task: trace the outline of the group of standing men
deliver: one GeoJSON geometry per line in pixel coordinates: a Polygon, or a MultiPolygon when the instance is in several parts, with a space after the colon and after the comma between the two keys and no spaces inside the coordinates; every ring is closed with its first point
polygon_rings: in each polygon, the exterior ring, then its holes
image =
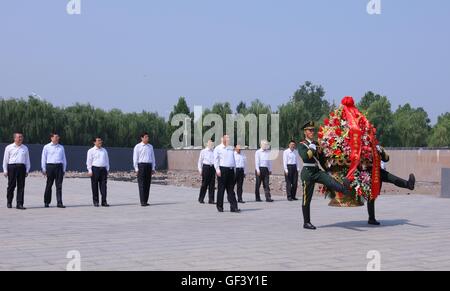
{"type": "MultiPolygon", "coordinates": [[[[13,136],[14,142],[5,148],[3,163],[3,168],[4,176],[8,178],[7,197],[7,208],[12,208],[15,190],[17,187],[16,208],[20,210],[25,210],[24,203],[25,181],[31,169],[30,154],[27,146],[23,144],[24,136],[22,132],[16,132],[13,136]]],[[[57,208],[65,208],[62,197],[62,189],[63,181],[67,168],[67,161],[64,147],[60,143],[60,135],[53,132],[50,136],[50,143],[44,146],[41,158],[41,165],[42,173],[47,179],[44,195],[44,204],[45,208],[50,207],[52,196],[52,188],[55,183],[56,186],[57,208]]],[[[101,137],[95,137],[92,141],[94,146],[88,150],[87,155],[86,163],[88,174],[91,180],[91,184],[93,203],[94,207],[109,207],[107,200],[107,181],[110,168],[109,156],[107,151],[103,146],[103,141],[101,137]]],[[[142,141],[134,147],[133,156],[133,166],[137,176],[139,189],[139,193],[141,206],[145,207],[151,205],[148,203],[152,176],[155,172],[156,166],[156,161],[153,147],[149,142],[149,134],[145,132],[140,137],[142,141]]]]}
{"type": "MultiPolygon", "coordinates": [[[[210,140],[207,143],[205,148],[200,153],[198,161],[198,171],[202,177],[202,181],[198,201],[203,204],[208,191],[208,204],[216,204],[218,212],[223,212],[223,203],[225,190],[227,193],[227,198],[230,204],[230,208],[231,212],[239,212],[238,203],[246,203],[243,199],[243,186],[245,178],[247,174],[247,157],[241,152],[241,145],[231,146],[229,136],[225,135],[221,140],[221,144],[214,147],[214,142],[210,140]],[[216,176],[218,181],[217,194],[217,203],[214,200],[216,176]]],[[[272,164],[273,158],[268,141],[262,140],[260,144],[260,148],[255,153],[255,201],[262,202],[260,191],[261,185],[263,186],[265,198],[265,202],[273,202],[270,189],[270,175],[272,175],[272,164]]],[[[299,200],[296,198],[298,175],[300,168],[300,157],[296,149],[296,143],[293,139],[289,144],[289,148],[283,152],[283,166],[285,173],[287,197],[289,201],[299,200]]]]}

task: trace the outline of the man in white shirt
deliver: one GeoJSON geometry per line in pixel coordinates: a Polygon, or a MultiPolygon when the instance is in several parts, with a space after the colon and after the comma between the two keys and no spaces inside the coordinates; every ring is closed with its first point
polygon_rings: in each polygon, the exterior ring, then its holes
{"type": "Polygon", "coordinates": [[[230,139],[228,135],[224,135],[222,140],[222,144],[218,145],[214,150],[214,165],[218,179],[217,208],[219,212],[223,212],[223,205],[224,195],[225,189],[227,192],[227,198],[230,205],[230,210],[235,213],[239,213],[238,204],[236,199],[234,190],[235,176],[235,168],[236,166],[234,156],[234,151],[233,147],[229,145],[230,139]]]}
{"type": "Polygon", "coordinates": [[[29,152],[27,147],[23,143],[24,136],[20,131],[13,134],[14,142],[5,148],[3,163],[3,169],[4,175],[8,178],[7,199],[7,207],[11,209],[14,196],[14,192],[17,185],[16,209],[25,210],[24,203],[24,198],[25,180],[31,168],[29,152]]]}
{"type": "Polygon", "coordinates": [[[214,144],[212,140],[208,140],[206,147],[200,153],[198,161],[198,165],[197,165],[199,173],[202,178],[202,182],[198,199],[199,203],[204,204],[204,199],[206,195],[208,189],[209,199],[208,204],[214,204],[215,180],[215,175],[216,175],[214,167],[214,144]]]}
{"type": "Polygon", "coordinates": [[[269,184],[270,176],[272,173],[272,164],[270,148],[268,141],[262,139],[260,149],[255,152],[255,171],[256,177],[255,194],[257,202],[262,202],[260,195],[260,188],[262,182],[264,191],[265,192],[266,202],[274,202],[271,198],[270,188],[269,184]]]}
{"type": "Polygon", "coordinates": [[[289,144],[289,148],[284,151],[283,156],[283,165],[285,177],[287,197],[288,201],[292,201],[297,200],[296,196],[298,184],[298,175],[300,168],[300,158],[297,150],[296,149],[296,141],[291,140],[289,144]]]}
{"type": "Polygon", "coordinates": [[[246,157],[241,151],[241,147],[240,145],[236,145],[234,154],[236,165],[236,181],[237,191],[238,203],[246,203],[243,199],[243,185],[247,172],[247,161],[246,157]]]}
{"type": "Polygon", "coordinates": [[[137,144],[134,148],[133,159],[133,165],[138,177],[138,185],[139,189],[140,201],[142,207],[146,207],[150,205],[148,202],[149,198],[152,176],[155,172],[156,166],[156,161],[153,146],[149,142],[149,134],[145,131],[141,136],[141,143],[137,144]]]}
{"type": "Polygon", "coordinates": [[[94,147],[90,149],[87,153],[87,161],[86,163],[88,172],[91,179],[91,184],[93,196],[93,202],[95,207],[99,207],[99,187],[102,196],[101,205],[104,207],[109,207],[107,200],[107,181],[108,173],[110,168],[109,159],[107,151],[103,147],[103,140],[99,137],[93,138],[94,147]]]}
{"type": "Polygon", "coordinates": [[[59,144],[60,136],[56,133],[52,133],[50,136],[51,142],[44,146],[42,153],[41,162],[42,173],[47,177],[46,190],[45,188],[44,201],[45,207],[48,208],[51,203],[52,197],[52,189],[54,182],[56,185],[57,208],[66,208],[63,204],[62,197],[62,188],[63,178],[66,171],[67,164],[64,147],[59,144]]]}

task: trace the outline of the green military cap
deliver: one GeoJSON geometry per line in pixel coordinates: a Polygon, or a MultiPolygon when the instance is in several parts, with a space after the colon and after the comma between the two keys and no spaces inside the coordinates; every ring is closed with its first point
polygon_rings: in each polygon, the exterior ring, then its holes
{"type": "Polygon", "coordinates": [[[311,129],[315,129],[315,125],[314,121],[310,121],[306,123],[302,128],[304,130],[311,129]]]}

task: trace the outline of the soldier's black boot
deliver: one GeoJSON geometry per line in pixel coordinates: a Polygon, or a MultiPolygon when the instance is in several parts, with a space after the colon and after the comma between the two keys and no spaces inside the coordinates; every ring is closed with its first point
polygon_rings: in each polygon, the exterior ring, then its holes
{"type": "Polygon", "coordinates": [[[315,226],[310,223],[310,207],[306,206],[302,206],[302,210],[304,219],[304,223],[303,228],[306,229],[311,230],[315,230],[316,228],[315,226]]]}
{"type": "Polygon", "coordinates": [[[375,202],[373,199],[372,201],[368,201],[367,204],[369,217],[368,224],[371,225],[375,225],[377,226],[381,224],[376,220],[375,215],[375,202]]]}
{"type": "Polygon", "coordinates": [[[408,184],[407,182],[408,188],[408,189],[413,190],[415,189],[415,176],[414,174],[410,174],[409,177],[408,184]]]}

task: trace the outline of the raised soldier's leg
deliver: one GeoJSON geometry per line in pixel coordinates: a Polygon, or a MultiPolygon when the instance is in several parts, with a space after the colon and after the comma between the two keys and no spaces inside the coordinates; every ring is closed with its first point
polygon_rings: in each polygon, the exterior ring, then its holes
{"type": "Polygon", "coordinates": [[[411,174],[408,181],[398,177],[394,175],[383,169],[381,171],[381,176],[382,182],[390,183],[396,185],[397,187],[404,188],[412,190],[414,190],[415,182],[415,178],[413,174],[411,174]]]}
{"type": "Polygon", "coordinates": [[[329,190],[342,193],[346,195],[350,195],[352,193],[351,190],[340,183],[327,173],[323,171],[321,171],[316,174],[317,178],[316,182],[322,184],[328,188],[329,190]]]}

